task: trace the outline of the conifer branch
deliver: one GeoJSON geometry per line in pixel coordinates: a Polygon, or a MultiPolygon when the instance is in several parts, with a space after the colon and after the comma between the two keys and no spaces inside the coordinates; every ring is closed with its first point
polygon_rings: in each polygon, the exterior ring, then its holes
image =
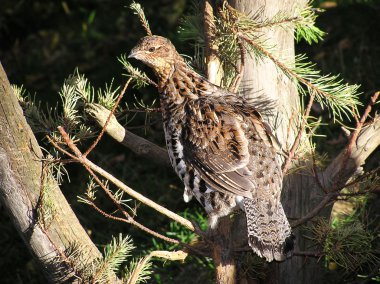
{"type": "Polygon", "coordinates": [[[119,239],[113,238],[111,243],[106,246],[104,250],[104,258],[100,260],[97,266],[96,270],[93,275],[91,281],[92,284],[99,283],[104,283],[104,278],[107,279],[110,272],[117,272],[119,267],[126,259],[129,255],[131,251],[135,248],[132,243],[131,239],[127,236],[128,237],[123,238],[122,234],[119,234],[119,239]]]}

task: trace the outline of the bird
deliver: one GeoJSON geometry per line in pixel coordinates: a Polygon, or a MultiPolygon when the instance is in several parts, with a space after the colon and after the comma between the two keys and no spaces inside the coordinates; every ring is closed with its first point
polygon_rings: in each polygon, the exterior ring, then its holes
{"type": "Polygon", "coordinates": [[[214,230],[221,218],[239,210],[245,211],[248,244],[256,254],[268,261],[283,261],[293,246],[293,237],[290,226],[280,201],[283,177],[278,143],[269,125],[264,122],[260,114],[253,105],[239,95],[228,91],[210,82],[203,76],[194,71],[177,51],[169,39],[156,35],[150,35],[142,38],[131,51],[128,57],[139,60],[152,69],[156,76],[167,148],[171,163],[176,173],[185,185],[184,196],[185,203],[195,197],[204,208],[208,216],[209,229],[214,230]]]}

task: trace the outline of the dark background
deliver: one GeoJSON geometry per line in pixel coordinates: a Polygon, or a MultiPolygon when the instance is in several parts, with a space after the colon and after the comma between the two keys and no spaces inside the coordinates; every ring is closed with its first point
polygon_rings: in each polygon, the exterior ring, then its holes
{"type": "MultiPolygon", "coordinates": [[[[121,85],[125,81],[121,64],[117,61],[117,57],[130,51],[140,37],[146,35],[136,16],[128,8],[130,1],[80,0],[75,1],[9,0],[0,0],[0,60],[12,84],[21,85],[44,104],[55,105],[59,99],[58,93],[65,79],[77,68],[89,78],[93,86],[102,87],[114,78],[114,85],[121,85]]],[[[380,1],[345,1],[317,1],[313,6],[326,8],[317,21],[319,27],[328,33],[323,43],[311,46],[301,42],[297,47],[297,51],[308,55],[324,73],[340,73],[347,82],[361,84],[362,102],[367,102],[370,95],[380,88],[380,1]]],[[[140,158],[105,136],[91,158],[103,167],[109,169],[130,186],[176,212],[186,212],[200,221],[204,220],[203,214],[196,203],[185,204],[182,199],[183,187],[172,171],[140,158]]],[[[120,232],[132,235],[136,246],[135,255],[142,255],[151,249],[168,248],[164,243],[153,241],[151,237],[126,225],[107,220],[77,201],[76,196],[83,193],[87,180],[80,166],[71,166],[69,170],[71,183],[65,182],[62,189],[81,222],[100,249],[120,232]]],[[[5,213],[0,204],[0,283],[45,283],[44,279],[5,213]]],[[[140,1],[152,28],[153,33],[170,38],[181,53],[193,55],[191,45],[179,42],[177,30],[181,18],[189,9],[192,1],[180,0],[158,0],[154,1],[140,1]]],[[[210,261],[192,258],[185,264],[156,262],[151,283],[206,283],[212,279],[212,266],[210,261]]],[[[144,124],[145,115],[139,115],[128,125],[134,132],[164,146],[159,115],[153,113],[149,129],[138,127],[144,124]]],[[[179,227],[170,227],[167,219],[148,209],[141,208],[138,212],[138,220],[161,233],[170,230],[182,233],[179,227]]],[[[326,130],[323,146],[320,150],[334,154],[345,142],[334,141],[341,135],[338,125],[326,130]]],[[[128,91],[126,101],[133,104],[134,96],[149,103],[157,98],[156,90],[149,87],[144,89],[128,91]]],[[[378,151],[369,161],[369,168],[378,165],[378,151]]],[[[105,198],[103,208],[112,208],[105,198]]],[[[144,69],[138,62],[131,63],[144,69]]],[[[185,231],[184,238],[191,238],[185,231]]]]}

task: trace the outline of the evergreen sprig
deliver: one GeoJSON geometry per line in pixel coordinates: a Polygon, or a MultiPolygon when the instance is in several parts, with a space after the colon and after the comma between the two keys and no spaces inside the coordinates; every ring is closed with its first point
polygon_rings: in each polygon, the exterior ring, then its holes
{"type": "Polygon", "coordinates": [[[140,4],[133,1],[131,5],[130,4],[130,9],[132,9],[133,10],[135,15],[137,15],[148,36],[151,36],[152,34],[149,24],[145,16],[145,14],[140,4]]]}
{"type": "Polygon", "coordinates": [[[57,126],[57,122],[56,122],[58,118],[57,107],[52,108],[47,107],[44,111],[41,106],[41,102],[36,102],[36,96],[32,96],[21,86],[12,85],[12,89],[18,100],[24,112],[26,118],[34,133],[48,133],[57,126]]]}
{"type": "Polygon", "coordinates": [[[178,29],[179,39],[185,41],[193,41],[197,45],[204,47],[205,43],[204,33],[203,16],[200,10],[198,1],[192,1],[189,11],[189,13],[182,18],[178,29]]]}
{"type": "Polygon", "coordinates": [[[294,78],[297,82],[297,86],[300,93],[304,95],[308,93],[314,93],[316,99],[322,107],[325,105],[332,115],[334,119],[337,117],[341,120],[345,115],[349,120],[352,115],[357,115],[357,107],[362,104],[359,100],[359,92],[358,94],[359,85],[350,85],[346,83],[337,75],[321,75],[320,71],[315,69],[315,64],[307,61],[307,57],[304,55],[297,55],[295,61],[295,67],[293,68],[284,64],[284,67],[280,67],[290,78],[294,78]]]}
{"type": "Polygon", "coordinates": [[[368,231],[360,220],[354,216],[347,216],[339,221],[336,221],[332,224],[325,219],[321,218],[313,223],[314,224],[307,228],[307,229],[312,235],[308,237],[320,246],[324,254],[327,263],[331,262],[335,263],[347,271],[356,271],[366,265],[373,265],[379,261],[379,259],[375,254],[373,246],[375,237],[372,232],[368,231]]]}
{"type": "Polygon", "coordinates": [[[129,263],[125,268],[123,272],[123,279],[128,279],[128,283],[132,284],[145,283],[151,278],[152,270],[152,263],[149,256],[138,259],[132,259],[129,263]]]}
{"type": "Polygon", "coordinates": [[[124,263],[130,255],[132,250],[135,248],[129,236],[123,237],[121,233],[119,236],[112,239],[111,243],[105,246],[104,251],[104,257],[97,261],[95,265],[94,271],[92,279],[92,283],[108,283],[107,281],[112,278],[112,274],[117,272],[122,263],[124,263]]]}
{"type": "MultiPolygon", "coordinates": [[[[325,37],[325,32],[319,29],[315,24],[317,18],[317,14],[315,13],[316,9],[312,8],[311,3],[312,2],[308,2],[299,14],[299,20],[295,21],[295,37],[298,43],[302,38],[309,44],[317,43],[325,37]]],[[[320,9],[316,11],[321,11],[320,9]]]]}
{"type": "Polygon", "coordinates": [[[128,72],[125,75],[128,77],[133,78],[134,86],[138,89],[146,86],[151,84],[156,85],[156,83],[149,78],[146,74],[137,68],[133,67],[129,62],[126,55],[124,54],[118,58],[118,60],[123,66],[123,68],[128,72]]]}

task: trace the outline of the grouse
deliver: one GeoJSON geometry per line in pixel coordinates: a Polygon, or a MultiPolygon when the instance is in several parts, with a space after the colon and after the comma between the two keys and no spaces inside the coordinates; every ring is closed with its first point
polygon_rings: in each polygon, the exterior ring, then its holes
{"type": "Polygon", "coordinates": [[[166,142],[172,166],[185,185],[184,199],[187,203],[193,196],[199,201],[208,214],[209,226],[212,230],[217,225],[218,219],[240,209],[246,213],[248,243],[255,253],[269,261],[283,261],[288,249],[292,247],[293,238],[289,224],[280,201],[282,185],[282,176],[281,163],[273,134],[256,109],[242,97],[216,86],[190,68],[176,50],[173,44],[166,38],[154,35],[144,37],[130,53],[129,58],[134,58],[141,61],[151,68],[157,76],[166,142]]]}

